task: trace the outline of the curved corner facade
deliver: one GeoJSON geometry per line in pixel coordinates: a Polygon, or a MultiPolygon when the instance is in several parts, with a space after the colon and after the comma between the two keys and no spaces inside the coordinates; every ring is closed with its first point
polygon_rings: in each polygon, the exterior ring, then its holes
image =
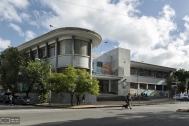
{"type": "Polygon", "coordinates": [[[62,28],[56,29],[40,36],[21,45],[17,47],[19,51],[26,51],[28,54],[32,59],[39,58],[49,58],[51,61],[52,66],[54,67],[56,72],[62,72],[69,65],[70,65],[77,68],[84,68],[91,72],[92,74],[92,62],[91,64],[92,59],[91,54],[92,56],[92,48],[98,46],[102,40],[101,36],[97,33],[93,31],[87,29],[71,27],[65,27],[67,28],[62,28]]]}

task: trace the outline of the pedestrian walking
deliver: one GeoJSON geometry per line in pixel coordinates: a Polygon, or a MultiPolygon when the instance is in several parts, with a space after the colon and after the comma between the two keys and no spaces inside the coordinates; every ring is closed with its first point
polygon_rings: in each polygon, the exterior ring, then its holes
{"type": "Polygon", "coordinates": [[[83,94],[82,99],[83,105],[85,102],[85,94],[83,94]]]}
{"type": "Polygon", "coordinates": [[[131,106],[131,104],[130,103],[132,99],[130,93],[128,93],[127,97],[126,95],[127,102],[127,106],[131,109],[132,109],[131,106]]]}

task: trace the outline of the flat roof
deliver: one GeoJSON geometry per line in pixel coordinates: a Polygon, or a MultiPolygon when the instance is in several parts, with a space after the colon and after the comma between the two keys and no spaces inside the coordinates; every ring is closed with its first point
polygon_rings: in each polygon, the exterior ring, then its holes
{"type": "Polygon", "coordinates": [[[151,64],[147,63],[134,61],[130,61],[130,66],[133,67],[147,68],[153,69],[156,70],[157,69],[158,70],[171,71],[176,71],[176,68],[167,67],[158,65],[151,64]]]}
{"type": "Polygon", "coordinates": [[[61,28],[55,29],[49,32],[35,38],[29,41],[22,44],[17,47],[19,51],[22,50],[33,47],[33,46],[50,41],[59,37],[62,37],[64,35],[72,35],[85,38],[90,40],[91,38],[92,42],[92,46],[94,47],[98,46],[101,42],[102,39],[100,35],[97,33],[91,30],[86,29],[82,28],[74,27],[65,27],[61,28]]]}

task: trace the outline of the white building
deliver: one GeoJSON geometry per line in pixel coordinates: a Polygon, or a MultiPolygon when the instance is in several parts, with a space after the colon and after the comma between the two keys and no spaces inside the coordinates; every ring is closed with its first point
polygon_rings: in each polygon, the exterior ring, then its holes
{"type": "MultiPolygon", "coordinates": [[[[165,77],[170,76],[168,75],[177,69],[144,63],[132,61],[130,61],[130,50],[122,48],[117,48],[106,53],[98,57],[92,56],[92,48],[96,47],[100,44],[102,39],[100,35],[93,31],[87,29],[71,27],[67,27],[63,28],[56,29],[38,37],[23,44],[17,47],[19,51],[26,51],[31,59],[40,58],[49,58],[56,72],[63,72],[66,67],[70,65],[76,68],[84,68],[91,73],[93,77],[99,79],[100,92],[107,93],[114,93],[118,95],[125,95],[130,92],[133,94],[147,93],[149,97],[150,96],[157,95],[165,91],[165,77]]],[[[97,97],[88,95],[88,102],[95,102],[97,97]]],[[[66,97],[63,101],[65,102],[66,97]]],[[[87,102],[87,95],[86,100],[87,102]]]]}

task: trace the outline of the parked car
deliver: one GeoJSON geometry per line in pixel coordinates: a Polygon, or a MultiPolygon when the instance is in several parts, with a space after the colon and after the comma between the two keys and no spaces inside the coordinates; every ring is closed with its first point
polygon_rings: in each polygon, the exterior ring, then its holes
{"type": "Polygon", "coordinates": [[[180,94],[180,100],[187,101],[189,99],[188,94],[180,94]]]}
{"type": "Polygon", "coordinates": [[[174,99],[179,100],[185,101],[189,100],[189,96],[186,94],[175,94],[177,95],[173,95],[173,99],[176,100],[174,99]]]}
{"type": "Polygon", "coordinates": [[[9,100],[9,95],[12,93],[8,93],[4,92],[0,94],[0,101],[4,103],[8,102],[9,100]]]}
{"type": "Polygon", "coordinates": [[[14,95],[12,100],[12,104],[15,104],[15,100],[20,96],[14,95]]]}
{"type": "Polygon", "coordinates": [[[176,100],[180,100],[180,95],[178,94],[174,95],[173,96],[174,101],[176,98],[176,100]]]}
{"type": "Polygon", "coordinates": [[[18,97],[14,99],[14,103],[17,104],[24,105],[28,104],[26,105],[33,104],[33,101],[29,98],[31,97],[23,96],[18,96],[18,97]]]}

